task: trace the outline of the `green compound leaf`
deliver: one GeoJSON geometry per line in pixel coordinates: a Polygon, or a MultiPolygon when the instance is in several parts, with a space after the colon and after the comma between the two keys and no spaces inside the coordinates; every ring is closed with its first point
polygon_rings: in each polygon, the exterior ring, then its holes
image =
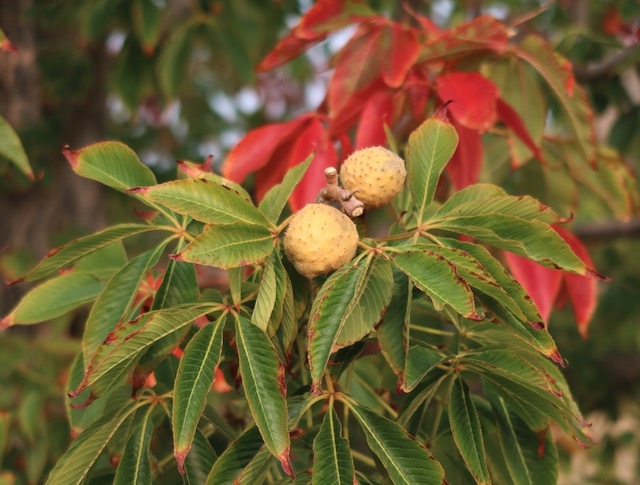
{"type": "Polygon", "coordinates": [[[307,171],[310,164],[314,156],[313,152],[305,160],[288,171],[281,183],[274,186],[268,191],[259,205],[259,208],[270,222],[277,223],[286,204],[294,189],[302,179],[307,171]]]}
{"type": "Polygon", "coordinates": [[[188,485],[202,485],[206,483],[207,478],[217,459],[217,454],[207,439],[200,430],[196,429],[191,451],[187,455],[185,463],[185,472],[184,479],[188,485]]]}
{"type": "Polygon", "coordinates": [[[474,404],[470,397],[468,388],[462,379],[458,378],[452,388],[449,401],[449,418],[452,434],[457,447],[466,465],[479,484],[491,484],[490,480],[479,417],[474,404]]]}
{"type": "Polygon", "coordinates": [[[397,424],[365,408],[350,402],[349,406],[353,414],[357,419],[365,435],[368,444],[371,449],[378,457],[389,474],[392,481],[395,485],[413,485],[417,484],[430,485],[441,485],[444,478],[444,470],[425,447],[409,436],[405,430],[397,424]]]}
{"type": "Polygon", "coordinates": [[[276,238],[270,229],[264,226],[241,223],[237,223],[229,226],[217,226],[211,225],[205,226],[203,233],[190,243],[179,254],[171,256],[176,260],[228,269],[262,262],[272,253],[275,247],[276,238]]]}
{"type": "Polygon", "coordinates": [[[420,250],[413,250],[410,246],[408,250],[393,256],[393,261],[397,267],[411,278],[419,289],[429,295],[432,300],[436,310],[441,311],[446,304],[466,318],[477,320],[481,317],[476,313],[473,294],[468,284],[458,274],[454,265],[436,252],[428,249],[420,250]]]}
{"type": "Polygon", "coordinates": [[[357,300],[342,326],[335,343],[338,348],[351,345],[366,336],[381,319],[391,300],[393,288],[393,280],[392,265],[389,261],[379,257],[374,257],[371,261],[365,279],[361,282],[362,288],[357,300]]]}
{"type": "Polygon", "coordinates": [[[236,192],[233,188],[205,179],[183,179],[149,187],[138,187],[133,192],[139,195],[144,199],[164,206],[179,214],[187,215],[203,223],[222,225],[240,223],[265,227],[270,226],[265,215],[240,193],[236,192]]]}
{"type": "MultiPolygon", "coordinates": [[[[23,146],[18,136],[6,119],[0,116],[0,157],[4,157],[12,163],[25,175],[32,180],[36,179],[23,146]]],[[[0,51],[1,49],[4,36],[0,30],[0,51]]]]}
{"type": "Polygon", "coordinates": [[[151,438],[154,428],[153,420],[151,418],[151,408],[145,414],[143,420],[134,429],[128,440],[114,480],[114,485],[150,485],[152,481],[151,465],[149,448],[151,438]]]}
{"type": "Polygon", "coordinates": [[[144,405],[131,400],[127,405],[115,412],[107,414],[93,423],[76,438],[66,452],[58,461],[49,476],[46,483],[50,485],[64,484],[71,485],[83,483],[91,468],[116,432],[132,415],[136,410],[144,405]]]}
{"type": "Polygon", "coordinates": [[[79,259],[122,239],[146,232],[160,229],[159,228],[144,224],[120,224],[103,230],[97,233],[71,241],[59,247],[55,248],[20,280],[33,281],[44,278],[74,262],[78,261],[79,259]]]}
{"type": "Polygon", "coordinates": [[[102,343],[109,333],[114,330],[117,324],[124,319],[136,297],[138,289],[145,277],[147,269],[155,265],[166,247],[165,242],[154,249],[146,252],[135,258],[114,275],[109,281],[93,306],[86,323],[83,339],[83,351],[85,358],[85,365],[89,362],[96,350],[102,343]]]}
{"type": "Polygon", "coordinates": [[[83,177],[94,180],[122,192],[140,186],[155,185],[157,182],[153,173],[148,167],[141,163],[135,152],[125,145],[119,142],[110,141],[97,143],[76,151],[72,151],[67,146],[62,150],[74,172],[83,177]]]}
{"type": "Polygon", "coordinates": [[[62,315],[82,305],[92,301],[99,295],[104,286],[104,282],[99,280],[91,274],[73,272],[54,277],[29,291],[9,314],[0,321],[0,329],[17,324],[32,324],[46,321],[62,315]]]}
{"type": "Polygon", "coordinates": [[[455,152],[458,142],[458,136],[455,129],[446,118],[446,107],[442,107],[435,114],[421,125],[410,135],[407,148],[407,181],[416,210],[418,225],[422,224],[427,209],[433,200],[438,180],[445,166],[455,152]]]}
{"type": "Polygon", "coordinates": [[[236,340],[239,358],[241,376],[246,397],[257,426],[268,450],[280,461],[285,472],[289,475],[293,475],[289,459],[290,441],[287,422],[286,386],[284,379],[284,368],[278,359],[276,351],[269,337],[261,330],[244,317],[237,317],[236,322],[236,340]]]}
{"type": "Polygon", "coordinates": [[[332,406],[326,413],[322,424],[313,444],[314,457],[312,479],[312,485],[334,484],[339,485],[352,485],[354,481],[354,467],[348,440],[344,439],[341,434],[341,426],[335,411],[332,406]]]}
{"type": "Polygon", "coordinates": [[[200,329],[187,345],[180,363],[175,383],[172,417],[174,444],[174,451],[180,472],[184,471],[185,458],[189,452],[196,430],[204,409],[211,386],[214,380],[214,371],[220,360],[222,345],[222,333],[226,319],[225,313],[215,322],[207,325],[200,329]]]}
{"type": "Polygon", "coordinates": [[[276,304],[277,297],[278,292],[286,291],[286,287],[278,286],[276,279],[275,259],[279,260],[279,256],[274,254],[267,262],[264,266],[258,294],[253,312],[251,317],[252,323],[266,333],[267,328],[276,304]]]}
{"type": "Polygon", "coordinates": [[[309,361],[314,393],[320,392],[320,383],[334,346],[340,332],[352,311],[356,307],[364,287],[363,282],[366,278],[371,260],[370,258],[363,258],[354,263],[349,263],[338,270],[326,280],[316,297],[311,308],[309,319],[308,342],[309,361]]]}

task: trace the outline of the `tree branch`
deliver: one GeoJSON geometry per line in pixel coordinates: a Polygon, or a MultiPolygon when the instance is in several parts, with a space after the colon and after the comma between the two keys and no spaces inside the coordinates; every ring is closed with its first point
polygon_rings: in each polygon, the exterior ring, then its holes
{"type": "Polygon", "coordinates": [[[635,44],[621,49],[599,61],[580,66],[580,65],[574,66],[574,73],[577,80],[583,82],[611,75],[617,67],[640,53],[640,44],[635,44]]]}
{"type": "Polygon", "coordinates": [[[633,238],[640,237],[640,216],[624,222],[615,220],[610,220],[584,224],[578,226],[573,229],[574,234],[585,244],[594,244],[603,243],[622,238],[633,238]]]}

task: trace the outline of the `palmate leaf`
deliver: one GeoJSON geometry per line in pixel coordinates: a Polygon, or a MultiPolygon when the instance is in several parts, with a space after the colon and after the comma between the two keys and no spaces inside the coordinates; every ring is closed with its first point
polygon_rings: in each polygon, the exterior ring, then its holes
{"type": "Polygon", "coordinates": [[[518,217],[529,221],[538,220],[549,224],[567,222],[549,207],[530,196],[510,196],[502,188],[489,184],[475,184],[457,192],[447,200],[431,219],[434,223],[451,218],[465,216],[498,213],[518,217]]]}
{"type": "MultiPolygon", "coordinates": [[[[298,333],[298,321],[296,317],[295,308],[294,289],[290,278],[283,265],[282,267],[282,276],[284,280],[284,289],[279,291],[278,296],[282,295],[282,310],[279,323],[275,320],[278,316],[275,311],[271,317],[269,328],[277,327],[277,335],[285,356],[289,355],[294,342],[298,333]]],[[[282,261],[276,255],[276,265],[282,265],[282,261]]],[[[279,303],[277,299],[276,306],[279,303]]]]}
{"type": "Polygon", "coordinates": [[[354,468],[348,440],[344,439],[341,434],[341,427],[335,410],[331,406],[326,413],[322,424],[313,444],[314,456],[312,479],[312,485],[334,484],[339,485],[352,485],[354,481],[354,468]]]}
{"type": "Polygon", "coordinates": [[[269,224],[263,213],[241,194],[229,187],[204,179],[183,179],[149,187],[138,187],[134,191],[146,200],[163,205],[179,214],[187,215],[201,222],[211,224],[231,224],[242,223],[246,225],[254,225],[266,228],[269,224]]]}
{"type": "MultiPolygon", "coordinates": [[[[34,180],[34,174],[23,146],[18,136],[14,130],[4,117],[0,116],[0,156],[7,159],[17,167],[21,172],[32,180],[34,180]]],[[[9,42],[0,30],[0,51],[3,46],[3,41],[9,42]]]]}
{"type": "Polygon", "coordinates": [[[344,324],[352,310],[356,305],[363,290],[363,282],[366,277],[371,258],[361,258],[354,263],[350,263],[339,269],[327,279],[318,293],[310,311],[308,335],[308,349],[313,391],[320,392],[320,383],[336,340],[344,324]]]}
{"type": "Polygon", "coordinates": [[[404,429],[397,424],[363,407],[350,402],[349,407],[352,413],[357,419],[365,435],[368,445],[381,461],[394,484],[413,485],[417,484],[430,485],[441,485],[444,477],[444,471],[440,465],[426,448],[408,435],[404,429]]]}
{"type": "Polygon", "coordinates": [[[443,353],[432,347],[414,345],[408,350],[407,355],[404,374],[401,383],[403,392],[411,392],[427,374],[434,370],[438,365],[444,361],[446,357],[443,353]]]}
{"type": "Polygon", "coordinates": [[[119,142],[108,141],[97,143],[76,151],[72,151],[67,146],[62,150],[74,172],[83,177],[94,180],[117,190],[123,192],[135,187],[153,185],[157,183],[153,172],[146,166],[142,164],[135,153],[127,146],[119,142]]]}
{"type": "Polygon", "coordinates": [[[93,306],[86,323],[83,339],[83,351],[86,365],[90,361],[95,351],[108,335],[125,316],[133,303],[140,285],[144,278],[148,269],[156,264],[166,246],[166,241],[155,248],[144,253],[135,258],[125,266],[110,279],[93,306]]]}
{"type": "Polygon", "coordinates": [[[268,227],[253,224],[237,223],[229,226],[219,226],[211,225],[205,226],[204,232],[184,248],[179,254],[172,256],[176,260],[227,269],[262,262],[273,252],[277,238],[268,227]]]}
{"type": "Polygon", "coordinates": [[[476,313],[473,294],[468,284],[457,274],[455,266],[438,253],[429,249],[414,250],[410,245],[407,250],[393,255],[393,263],[413,280],[416,286],[430,297],[436,310],[441,311],[446,304],[466,318],[477,320],[481,317],[476,313]]]}
{"type": "Polygon", "coordinates": [[[65,484],[73,485],[82,483],[86,477],[89,471],[118,429],[131,417],[134,412],[146,404],[135,401],[131,401],[122,408],[112,413],[107,414],[93,423],[76,438],[66,452],[58,461],[49,476],[46,483],[50,485],[65,484]]]}
{"type": "Polygon", "coordinates": [[[216,321],[201,328],[191,340],[185,350],[179,366],[175,384],[172,415],[172,422],[174,441],[174,452],[180,471],[183,472],[185,458],[189,452],[195,433],[206,403],[207,397],[214,379],[214,371],[220,360],[222,345],[222,332],[228,315],[222,314],[216,321]]]}
{"type": "Polygon", "coordinates": [[[97,350],[80,385],[72,394],[77,394],[87,387],[91,387],[92,393],[96,397],[108,389],[134,365],[142,352],[161,339],[177,331],[190,324],[198,318],[219,309],[219,305],[215,303],[194,303],[163,310],[146,313],[133,322],[125,322],[116,328],[111,337],[107,339],[97,350]]]}
{"type": "Polygon", "coordinates": [[[128,257],[121,239],[87,255],[80,259],[75,266],[75,270],[84,273],[89,273],[101,279],[109,279],[118,271],[128,263],[128,257]]]}
{"type": "Polygon", "coordinates": [[[458,378],[452,387],[449,402],[449,418],[452,434],[457,447],[465,463],[478,483],[483,484],[491,483],[488,470],[486,457],[479,417],[473,402],[470,397],[468,388],[462,379],[458,378]]]}
{"type": "Polygon", "coordinates": [[[152,481],[151,465],[149,447],[151,438],[154,428],[153,420],[151,418],[153,408],[150,408],[144,415],[143,419],[135,427],[129,438],[117,470],[113,485],[150,485],[152,481]]]}
{"type": "Polygon", "coordinates": [[[284,368],[278,359],[276,351],[270,339],[266,334],[244,317],[237,317],[236,322],[236,342],[238,350],[240,369],[245,395],[255,421],[266,446],[273,455],[280,461],[285,472],[289,475],[293,475],[289,459],[290,441],[287,423],[286,386],[284,379],[284,368]]]}
{"type": "Polygon", "coordinates": [[[504,399],[498,398],[493,402],[497,426],[500,448],[504,456],[504,460],[508,471],[511,482],[515,485],[534,485],[542,483],[557,483],[558,460],[556,448],[551,433],[544,432],[544,450],[542,457],[539,450],[540,442],[540,435],[531,431],[519,417],[510,412],[504,399]]]}
{"type": "Polygon", "coordinates": [[[587,267],[581,259],[577,257],[560,236],[547,224],[537,220],[528,221],[518,217],[497,213],[488,213],[481,215],[462,216],[433,223],[432,227],[448,230],[472,236],[489,244],[515,253],[537,262],[545,266],[568,271],[582,275],[598,275],[594,271],[587,267]]]}
{"type": "Polygon", "coordinates": [[[295,188],[303,178],[314,156],[313,152],[302,162],[289,170],[284,177],[282,182],[272,187],[265,195],[260,203],[259,208],[270,222],[277,223],[284,208],[288,200],[295,188]]]}
{"type": "Polygon", "coordinates": [[[286,291],[286,287],[278,286],[276,279],[275,259],[280,260],[279,255],[274,254],[267,261],[263,268],[258,294],[253,312],[251,318],[252,323],[266,333],[276,302],[278,292],[286,291]]]}
{"type": "Polygon", "coordinates": [[[389,261],[379,257],[373,257],[369,266],[365,278],[362,282],[362,290],[358,298],[343,324],[334,345],[340,347],[351,345],[364,337],[372,330],[374,325],[379,322],[391,300],[393,288],[393,282],[392,265],[389,261]]]}
{"type": "Polygon", "coordinates": [[[454,128],[448,121],[446,117],[446,107],[442,107],[410,135],[407,148],[407,180],[417,213],[418,226],[422,224],[426,210],[432,202],[438,180],[446,164],[454,154],[458,143],[458,136],[454,128]]]}
{"type": "Polygon", "coordinates": [[[32,324],[47,321],[62,315],[82,305],[92,301],[99,295],[103,288],[105,283],[91,274],[73,272],[56,276],[34,288],[25,295],[13,310],[0,321],[0,329],[17,324],[32,324]]]}
{"type": "Polygon", "coordinates": [[[128,237],[146,232],[160,229],[151,225],[141,224],[119,224],[121,225],[112,226],[97,233],[74,240],[54,249],[21,279],[27,281],[34,281],[48,276],[85,256],[116,242],[128,237]]]}

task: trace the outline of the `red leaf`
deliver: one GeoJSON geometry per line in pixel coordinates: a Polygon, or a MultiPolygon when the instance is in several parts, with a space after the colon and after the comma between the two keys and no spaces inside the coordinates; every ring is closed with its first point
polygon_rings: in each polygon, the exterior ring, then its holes
{"type": "MultiPolygon", "coordinates": [[[[453,119],[452,123],[456,129],[459,137],[458,145],[452,158],[446,166],[446,171],[457,191],[477,182],[481,171],[483,159],[483,153],[482,136],[478,131],[464,127],[458,123],[453,119]]],[[[456,103],[452,103],[449,106],[450,110],[456,103]]]]}
{"type": "MultiPolygon", "coordinates": [[[[580,333],[585,339],[587,336],[587,329],[595,311],[597,300],[597,284],[596,279],[573,274],[569,273],[565,273],[565,288],[572,305],[573,310],[580,333]]],[[[586,248],[576,236],[566,229],[554,226],[555,230],[565,241],[579,258],[589,267],[593,267],[593,263],[586,248]]]]}
{"type": "Polygon", "coordinates": [[[396,24],[390,24],[382,29],[378,42],[378,46],[377,53],[383,80],[388,86],[396,88],[401,86],[409,71],[413,66],[419,57],[421,46],[418,39],[418,35],[415,29],[409,28],[396,24]]]}
{"type": "Polygon", "coordinates": [[[498,116],[503,123],[512,130],[531,151],[540,162],[544,163],[544,161],[540,147],[538,147],[529,134],[522,120],[516,111],[507,103],[501,99],[498,98],[496,107],[498,116]]]}
{"type": "Polygon", "coordinates": [[[292,29],[261,62],[257,67],[257,71],[266,71],[285,63],[306,51],[308,47],[326,38],[328,34],[358,20],[367,16],[370,12],[361,0],[318,0],[302,18],[299,24],[292,29]]]}
{"type": "Polygon", "coordinates": [[[347,103],[354,94],[365,89],[380,77],[379,67],[377,61],[377,41],[381,31],[378,25],[364,24],[359,27],[356,33],[339,53],[336,59],[336,66],[328,88],[328,105],[330,114],[333,118],[347,103]]]}
{"type": "Polygon", "coordinates": [[[338,137],[347,133],[357,121],[360,114],[367,105],[369,100],[380,93],[389,89],[380,79],[377,80],[365,88],[351,95],[337,112],[332,116],[330,124],[330,131],[332,135],[338,137]]]}
{"type": "Polygon", "coordinates": [[[497,117],[496,106],[498,95],[498,89],[491,81],[475,72],[452,72],[439,77],[436,81],[436,88],[440,99],[444,101],[451,100],[455,101],[449,108],[453,116],[464,126],[484,132],[491,128],[495,123],[497,117]]]}
{"type": "Polygon", "coordinates": [[[415,11],[412,7],[409,2],[403,2],[403,6],[406,11],[418,22],[424,31],[430,34],[441,34],[441,29],[437,25],[432,22],[432,20],[427,17],[421,15],[415,11]]]}
{"type": "Polygon", "coordinates": [[[409,107],[414,120],[415,121],[422,122],[425,117],[426,104],[429,97],[429,82],[425,75],[420,71],[415,69],[410,72],[404,85],[404,90],[409,107]]]}
{"type": "Polygon", "coordinates": [[[285,144],[299,132],[313,115],[305,115],[288,122],[267,125],[251,131],[233,148],[227,157],[222,168],[223,176],[235,182],[241,182],[251,173],[265,166],[272,158],[279,146],[285,144]]]}
{"type": "Polygon", "coordinates": [[[356,134],[355,148],[358,149],[370,146],[387,146],[387,139],[383,124],[391,125],[393,116],[393,97],[390,92],[380,91],[370,98],[364,109],[360,118],[360,122],[356,134]]]}
{"type": "Polygon", "coordinates": [[[513,275],[516,279],[524,288],[531,297],[536,305],[540,314],[545,322],[547,321],[559,292],[563,277],[563,272],[559,270],[555,270],[544,267],[535,262],[515,254],[505,251],[505,259],[513,275]]]}
{"type": "MultiPolygon", "coordinates": [[[[329,167],[337,167],[337,153],[332,141],[327,131],[321,122],[316,118],[309,126],[304,135],[306,142],[307,151],[303,156],[298,159],[292,159],[289,168],[302,161],[310,152],[310,148],[315,150],[315,155],[305,175],[294,191],[290,199],[289,204],[293,211],[297,211],[309,203],[313,202],[322,188],[327,184],[324,175],[324,170],[329,167]]],[[[303,149],[301,153],[305,153],[303,149]]]]}

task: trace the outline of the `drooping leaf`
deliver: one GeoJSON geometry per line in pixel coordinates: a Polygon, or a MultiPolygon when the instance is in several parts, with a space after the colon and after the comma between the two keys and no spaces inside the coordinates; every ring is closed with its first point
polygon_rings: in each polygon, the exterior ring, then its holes
{"type": "Polygon", "coordinates": [[[496,417],[500,447],[505,458],[505,462],[511,479],[514,485],[534,485],[540,483],[557,483],[557,454],[551,433],[544,433],[544,450],[541,457],[539,449],[540,445],[540,435],[530,430],[520,418],[509,411],[504,399],[499,398],[494,401],[494,413],[496,417]]]}
{"type": "Polygon", "coordinates": [[[239,317],[236,321],[236,338],[242,379],[246,397],[254,419],[266,446],[269,450],[280,462],[285,472],[293,476],[289,457],[290,443],[287,423],[286,386],[284,379],[284,368],[278,359],[274,346],[266,334],[244,317],[239,317]]]}
{"type": "Polygon", "coordinates": [[[206,225],[202,234],[192,241],[177,255],[171,256],[176,260],[227,269],[262,262],[274,251],[276,237],[268,227],[258,225],[242,223],[237,223],[229,226],[206,225]]]}
{"type": "Polygon", "coordinates": [[[259,452],[264,445],[257,427],[251,427],[236,440],[228,446],[224,453],[218,458],[210,472],[207,481],[207,485],[232,485],[243,470],[259,452]]]}
{"type": "Polygon", "coordinates": [[[315,392],[320,390],[320,383],[334,345],[344,324],[359,298],[362,291],[362,282],[366,276],[370,262],[370,258],[362,258],[355,263],[346,265],[338,270],[326,280],[315,299],[312,306],[309,318],[308,343],[309,363],[315,392]]]}
{"type": "MultiPolygon", "coordinates": [[[[0,116],[0,157],[4,157],[14,164],[22,173],[32,180],[35,178],[34,174],[23,146],[17,134],[4,117],[0,116]]],[[[3,42],[4,41],[11,45],[0,31],[0,50],[2,50],[3,42]]]]}
{"type": "Polygon", "coordinates": [[[196,303],[183,305],[167,309],[146,313],[133,322],[125,322],[114,330],[113,335],[109,338],[97,349],[94,357],[82,382],[74,392],[75,395],[89,386],[96,396],[103,392],[124,375],[135,363],[140,354],[154,343],[186,326],[202,316],[212,312],[219,308],[216,303],[196,303]]]}
{"type": "Polygon", "coordinates": [[[473,294],[467,283],[457,274],[455,266],[438,253],[429,249],[422,250],[410,250],[394,255],[393,261],[396,266],[413,280],[416,286],[430,297],[436,310],[441,311],[446,304],[466,318],[475,319],[480,318],[476,313],[473,294]]]}
{"type": "Polygon", "coordinates": [[[168,264],[160,286],[153,299],[151,310],[167,308],[181,304],[195,302],[198,295],[198,288],[196,271],[192,264],[171,260],[168,264]]]}
{"type": "Polygon", "coordinates": [[[357,419],[365,435],[368,445],[380,460],[387,471],[392,481],[396,485],[400,484],[411,485],[417,484],[434,485],[442,483],[444,472],[440,465],[426,448],[408,435],[404,429],[397,424],[361,406],[350,403],[350,410],[357,419]]]}
{"type": "Polygon", "coordinates": [[[153,226],[142,224],[120,224],[103,230],[94,234],[71,241],[59,247],[55,248],[21,279],[27,281],[34,281],[48,276],[87,255],[107,246],[112,243],[137,234],[159,229],[153,226]]]}
{"type": "Polygon", "coordinates": [[[225,225],[240,223],[265,227],[269,224],[264,215],[248,200],[231,188],[205,179],[183,179],[149,187],[138,187],[134,191],[146,200],[161,204],[178,213],[190,216],[194,219],[205,223],[225,225]]]}
{"type": "Polygon", "coordinates": [[[452,115],[460,124],[468,128],[484,132],[493,127],[497,118],[496,105],[498,97],[498,90],[494,83],[489,79],[476,72],[465,72],[453,71],[438,77],[436,81],[436,89],[442,102],[453,101],[449,108],[452,115]]]}
{"type": "Polygon", "coordinates": [[[127,146],[119,142],[108,141],[96,143],[79,150],[73,151],[66,147],[62,150],[74,172],[83,177],[94,180],[122,192],[138,186],[151,186],[157,183],[153,172],[146,166],[142,164],[135,153],[127,146]]]}
{"type": "Polygon", "coordinates": [[[159,82],[163,93],[168,99],[172,99],[176,97],[182,82],[185,78],[186,71],[191,55],[191,45],[197,25],[191,22],[186,22],[170,30],[170,37],[163,43],[163,47],[158,59],[157,68],[159,82]]]}
{"type": "Polygon", "coordinates": [[[359,124],[356,132],[355,147],[356,150],[372,146],[383,146],[387,144],[387,134],[385,131],[385,124],[391,124],[393,113],[393,92],[380,90],[368,99],[362,111],[359,124]]]}
{"type": "Polygon", "coordinates": [[[448,199],[433,217],[434,221],[451,217],[497,213],[521,218],[528,221],[537,220],[550,224],[567,221],[557,214],[554,210],[530,196],[510,196],[502,188],[489,184],[475,184],[458,192],[448,199]]]}
{"type": "Polygon", "coordinates": [[[150,408],[145,414],[141,422],[137,424],[128,440],[114,479],[114,485],[144,485],[152,483],[152,479],[150,455],[149,449],[151,437],[154,427],[151,417],[152,413],[150,408]]]}
{"type": "Polygon", "coordinates": [[[300,182],[305,175],[314,156],[313,152],[302,162],[290,169],[286,174],[282,182],[274,186],[266,193],[259,206],[260,210],[264,213],[268,220],[274,223],[277,223],[284,208],[288,200],[295,188],[300,182]]]}
{"type": "Polygon", "coordinates": [[[133,25],[145,53],[149,54],[153,52],[161,34],[161,9],[151,0],[137,0],[133,7],[133,25]]]}
{"type": "Polygon", "coordinates": [[[0,328],[5,328],[12,325],[33,324],[53,319],[95,299],[103,289],[105,283],[90,274],[71,272],[54,277],[34,288],[25,295],[11,312],[0,321],[0,328]]]}
{"type": "Polygon", "coordinates": [[[407,148],[407,175],[408,185],[416,208],[418,225],[422,224],[425,212],[433,200],[437,183],[444,168],[455,152],[458,142],[458,136],[454,128],[446,118],[446,107],[441,107],[433,116],[426,121],[410,135],[407,148]]]}
{"type": "Polygon", "coordinates": [[[207,478],[217,459],[217,454],[207,439],[200,430],[196,429],[191,451],[186,457],[185,466],[185,480],[188,485],[202,485],[206,483],[207,478]]]}
{"type": "Polygon", "coordinates": [[[348,440],[342,438],[340,422],[335,411],[332,406],[326,413],[322,424],[313,444],[314,456],[312,479],[312,485],[321,485],[329,483],[339,485],[352,485],[354,481],[354,468],[348,440]]]}
{"type": "Polygon", "coordinates": [[[136,410],[144,405],[138,402],[131,401],[124,407],[114,412],[106,414],[100,419],[92,424],[77,437],[66,452],[58,461],[49,475],[46,483],[50,485],[63,484],[78,484],[82,483],[93,465],[107,445],[109,441],[122,425],[136,410]]]}
{"type": "Polygon", "coordinates": [[[379,257],[374,257],[367,270],[367,274],[361,282],[362,288],[357,297],[338,334],[335,345],[340,347],[351,345],[368,334],[381,319],[390,302],[393,289],[393,282],[392,265],[389,261],[379,257]]]}
{"type": "Polygon", "coordinates": [[[264,483],[267,473],[270,469],[272,464],[273,458],[266,447],[263,447],[251,460],[234,481],[234,485],[252,485],[256,483],[264,483]]]}
{"type": "Polygon", "coordinates": [[[218,364],[221,356],[222,342],[222,333],[226,319],[225,313],[213,323],[206,325],[196,333],[187,346],[181,359],[175,383],[172,413],[172,423],[174,442],[174,451],[180,472],[184,471],[185,459],[190,450],[196,432],[196,428],[204,409],[209,391],[214,380],[214,371],[218,364]]]}
{"type": "Polygon", "coordinates": [[[278,287],[276,279],[275,258],[279,259],[279,255],[274,255],[268,259],[263,268],[262,276],[254,309],[251,318],[252,323],[266,333],[276,302],[277,293],[287,289],[286,288],[278,287]]]}
{"type": "Polygon", "coordinates": [[[537,220],[528,221],[518,217],[495,212],[481,215],[462,216],[445,220],[432,226],[472,236],[491,245],[510,251],[538,262],[543,265],[554,268],[560,268],[578,274],[596,276],[597,274],[583,263],[549,225],[537,220]]]}
{"type": "Polygon", "coordinates": [[[487,463],[480,422],[475,406],[470,396],[468,388],[462,379],[458,378],[452,387],[449,402],[449,418],[452,434],[457,447],[465,463],[479,484],[491,484],[487,463]]]}
{"type": "Polygon", "coordinates": [[[163,243],[154,249],[146,252],[135,258],[110,279],[93,306],[86,322],[83,340],[83,353],[85,357],[85,364],[89,363],[95,351],[119,322],[124,319],[136,297],[138,289],[149,267],[156,265],[167,243],[163,243]]]}
{"type": "Polygon", "coordinates": [[[394,278],[392,298],[381,323],[376,330],[381,351],[392,369],[400,377],[404,372],[407,349],[408,349],[409,326],[411,311],[412,292],[413,284],[409,279],[407,275],[395,268],[393,274],[394,278]]]}

